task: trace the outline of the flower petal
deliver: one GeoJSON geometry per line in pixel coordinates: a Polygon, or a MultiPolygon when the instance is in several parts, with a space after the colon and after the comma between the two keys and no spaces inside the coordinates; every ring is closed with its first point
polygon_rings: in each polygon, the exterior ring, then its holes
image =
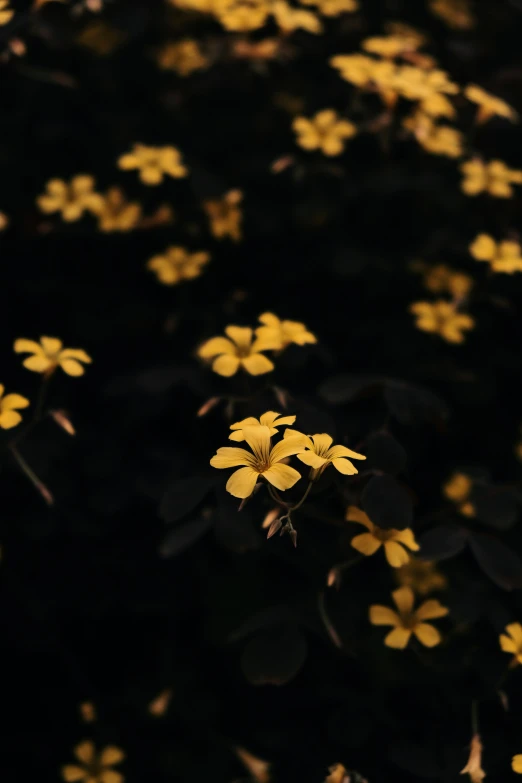
{"type": "MultiPolygon", "coordinates": [[[[392,597],[398,609],[401,614],[408,614],[412,611],[414,603],[414,594],[410,587],[404,586],[392,592],[392,597]]],[[[418,618],[422,620],[426,618],[418,618]]]]}
{"type": "Polygon", "coordinates": [[[522,774],[522,754],[517,754],[513,756],[512,761],[512,769],[515,773],[522,774]]]}
{"type": "Polygon", "coordinates": [[[276,327],[280,326],[280,319],[274,314],[269,312],[265,312],[258,317],[259,322],[272,327],[276,327]]]}
{"type": "Polygon", "coordinates": [[[110,766],[121,763],[125,758],[125,754],[122,749],[116,746],[109,745],[105,747],[102,751],[100,755],[100,764],[103,766],[110,766]]]}
{"type": "Polygon", "coordinates": [[[351,541],[351,546],[361,553],[367,556],[373,555],[381,546],[382,542],[370,533],[363,533],[354,537],[351,541]]]}
{"type": "Polygon", "coordinates": [[[240,348],[246,349],[250,348],[252,342],[253,330],[249,327],[243,327],[232,325],[226,327],[225,334],[240,348]]]}
{"type": "Polygon", "coordinates": [[[203,359],[213,358],[215,356],[222,354],[230,354],[235,355],[236,349],[233,343],[228,339],[224,337],[215,337],[210,339],[201,345],[198,350],[198,356],[203,359]]]}
{"type": "Polygon", "coordinates": [[[328,463],[328,460],[315,454],[314,452],[306,450],[307,451],[301,451],[297,453],[298,459],[305,464],[315,469],[319,468],[328,463]]]}
{"type": "Polygon", "coordinates": [[[244,428],[243,433],[246,441],[252,450],[256,459],[263,465],[269,466],[271,461],[270,458],[270,431],[268,427],[259,425],[255,427],[248,427],[244,428]]]}
{"type": "Polygon", "coordinates": [[[44,355],[42,354],[40,355],[34,355],[27,358],[23,361],[23,366],[27,369],[37,372],[44,372],[51,368],[56,366],[55,362],[52,361],[44,355]]]}
{"type": "Polygon", "coordinates": [[[313,449],[313,443],[310,438],[306,435],[296,430],[288,428],[284,433],[284,438],[293,437],[299,437],[302,444],[304,448],[313,449]]]}
{"type": "Polygon", "coordinates": [[[400,531],[394,531],[394,534],[392,540],[399,542],[410,549],[417,552],[420,548],[415,539],[413,532],[409,527],[405,529],[400,531]]]}
{"type": "Polygon", "coordinates": [[[522,647],[522,625],[516,621],[515,623],[511,623],[507,625],[505,629],[508,634],[513,638],[518,647],[522,647]]]}
{"type": "Polygon", "coordinates": [[[331,460],[341,457],[348,457],[353,459],[357,459],[366,460],[366,456],[351,450],[344,446],[340,445],[335,445],[329,449],[328,454],[328,458],[331,460]]]}
{"type": "Polygon", "coordinates": [[[240,360],[243,367],[250,375],[257,376],[274,370],[274,364],[264,354],[258,353],[254,353],[240,360]]]}
{"type": "Polygon", "coordinates": [[[315,434],[311,436],[315,446],[315,452],[322,456],[326,456],[325,452],[329,449],[333,441],[332,437],[326,433],[322,433],[318,434],[315,434]]]}
{"type": "Polygon", "coordinates": [[[273,465],[261,475],[270,483],[278,489],[283,491],[292,487],[301,478],[301,474],[295,469],[283,463],[278,463],[273,465]]]}
{"type": "Polygon", "coordinates": [[[260,474],[251,467],[242,467],[231,475],[226,484],[226,490],[235,497],[243,499],[249,497],[252,493],[260,474]]]}
{"type": "Polygon", "coordinates": [[[123,783],[124,777],[121,773],[111,769],[105,769],[100,771],[98,778],[98,783],[123,783]]]}
{"type": "MultiPolygon", "coordinates": [[[[278,417],[279,413],[272,411],[267,411],[261,415],[259,421],[261,425],[271,428],[278,417]]],[[[288,423],[293,423],[292,421],[288,423]]],[[[295,416],[294,419],[295,422],[295,416]]]]}
{"type": "Polygon", "coordinates": [[[236,374],[240,366],[240,360],[236,355],[223,354],[216,358],[212,364],[212,370],[223,377],[230,377],[236,374]]]}
{"type": "Polygon", "coordinates": [[[21,395],[14,393],[12,393],[5,396],[1,401],[1,407],[2,411],[27,408],[30,404],[29,400],[21,395]]]}
{"type": "Polygon", "coordinates": [[[351,505],[347,508],[345,516],[345,520],[355,522],[362,524],[366,527],[371,531],[373,530],[375,526],[366,513],[361,509],[353,505],[351,505]]]}
{"type": "Polygon", "coordinates": [[[288,438],[280,441],[273,447],[270,453],[270,463],[273,464],[280,461],[286,457],[297,454],[301,451],[302,447],[299,439],[288,438]]]}
{"type": "Polygon", "coordinates": [[[85,764],[90,764],[93,762],[95,755],[95,747],[92,741],[86,740],[77,745],[74,749],[74,754],[79,761],[85,764]]]}
{"type": "MultiPolygon", "coordinates": [[[[517,650],[517,646],[513,639],[502,633],[499,638],[500,646],[504,652],[516,654],[517,650]]],[[[1,425],[1,419],[0,422],[1,425]]]]}
{"type": "Polygon", "coordinates": [[[409,561],[410,557],[407,551],[399,544],[393,541],[389,540],[384,542],[385,555],[389,565],[395,568],[399,568],[404,565],[409,561]]]}
{"type": "Polygon", "coordinates": [[[66,783],[74,783],[77,781],[84,780],[87,776],[87,772],[84,768],[74,765],[64,765],[61,770],[62,776],[66,783]]]}
{"type": "Polygon", "coordinates": [[[430,599],[422,604],[416,611],[415,615],[418,620],[425,620],[438,618],[446,616],[449,612],[449,609],[441,604],[437,599],[430,599]]]}
{"type": "Polygon", "coordinates": [[[407,645],[411,637],[412,631],[401,627],[398,627],[391,630],[385,638],[384,643],[387,646],[396,649],[404,649],[407,645]]]}
{"type": "Polygon", "coordinates": [[[391,625],[395,626],[400,625],[401,620],[398,614],[394,610],[389,607],[381,605],[371,605],[369,611],[369,618],[372,625],[391,625]]]}
{"type": "Polygon", "coordinates": [[[41,344],[44,351],[47,355],[56,354],[62,350],[63,344],[61,340],[57,338],[52,337],[42,336],[40,339],[41,344]]]}
{"type": "Polygon", "coordinates": [[[331,464],[341,473],[345,475],[354,475],[358,473],[358,471],[352,463],[348,459],[344,458],[338,458],[333,460],[332,460],[331,464]]]}
{"type": "Polygon", "coordinates": [[[422,644],[427,647],[433,647],[440,643],[441,639],[441,636],[439,632],[433,625],[426,623],[420,623],[413,628],[413,633],[422,644]]]}
{"type": "Polygon", "coordinates": [[[23,338],[19,338],[15,340],[13,348],[16,353],[27,353],[42,354],[43,352],[42,346],[38,343],[34,341],[23,338]]]}
{"type": "Polygon", "coordinates": [[[13,410],[7,410],[0,413],[0,428],[5,429],[9,429],[18,425],[22,421],[22,417],[17,411],[13,410]]]}
{"type": "Polygon", "coordinates": [[[92,358],[82,349],[65,349],[60,352],[59,360],[66,359],[74,359],[88,364],[92,363],[92,358]]]}
{"type": "Polygon", "coordinates": [[[236,447],[222,447],[217,450],[217,454],[213,456],[210,461],[210,465],[219,469],[223,469],[240,466],[252,466],[256,463],[255,458],[251,453],[244,449],[236,447]]]}
{"type": "Polygon", "coordinates": [[[59,363],[63,371],[67,374],[71,376],[77,377],[83,375],[85,372],[84,366],[74,359],[67,359],[59,361],[59,363]]]}

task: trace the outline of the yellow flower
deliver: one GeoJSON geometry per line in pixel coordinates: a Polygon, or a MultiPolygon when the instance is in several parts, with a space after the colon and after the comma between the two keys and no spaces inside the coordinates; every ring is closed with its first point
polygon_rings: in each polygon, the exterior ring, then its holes
{"type": "Polygon", "coordinates": [[[237,447],[227,447],[219,448],[215,456],[209,461],[213,467],[221,469],[242,466],[230,476],[226,485],[226,490],[235,497],[244,499],[251,495],[259,477],[263,476],[268,482],[280,490],[285,490],[291,488],[302,477],[298,471],[281,461],[297,452],[302,448],[297,438],[288,438],[282,440],[271,448],[270,432],[269,428],[264,426],[256,426],[244,428],[244,439],[252,450],[251,452],[237,447]]]}
{"type": "Polygon", "coordinates": [[[174,71],[184,78],[195,71],[203,69],[208,66],[208,61],[201,50],[197,41],[193,39],[187,38],[178,42],[166,44],[158,53],[157,62],[161,69],[174,71]]]}
{"type": "Polygon", "coordinates": [[[8,216],[5,213],[0,211],[0,232],[5,230],[8,226],[10,221],[8,216]]]}
{"type": "Polygon", "coordinates": [[[398,569],[395,574],[398,583],[402,586],[408,586],[420,595],[426,595],[434,591],[444,589],[447,585],[447,581],[444,575],[438,571],[435,563],[431,561],[424,561],[410,556],[410,561],[398,569]]]}
{"type": "Polygon", "coordinates": [[[7,24],[11,20],[14,15],[14,10],[9,9],[9,0],[0,0],[0,26],[7,24]]]}
{"type": "Polygon", "coordinates": [[[471,783],[481,783],[486,776],[485,772],[482,768],[482,754],[483,748],[479,734],[474,734],[471,741],[470,750],[470,754],[466,766],[461,770],[460,774],[467,774],[471,783]]]}
{"type": "Polygon", "coordinates": [[[416,31],[412,31],[412,34],[393,34],[385,36],[376,36],[365,39],[362,43],[362,47],[364,50],[385,58],[395,58],[403,54],[417,51],[424,41],[423,37],[416,33],[416,31]]]}
{"type": "Polygon", "coordinates": [[[443,486],[443,492],[444,496],[456,504],[460,513],[466,516],[471,517],[475,516],[475,509],[473,505],[469,500],[473,484],[470,477],[456,471],[443,486]]]}
{"type": "Polygon", "coordinates": [[[401,587],[391,593],[398,612],[383,605],[371,605],[369,613],[370,622],[374,625],[393,625],[393,630],[389,632],[384,641],[386,646],[404,650],[413,634],[424,646],[433,647],[440,643],[441,639],[439,632],[433,625],[423,621],[433,619],[446,616],[449,610],[436,599],[430,599],[419,606],[417,610],[414,610],[414,594],[410,587],[401,587]]]}
{"type": "Polygon", "coordinates": [[[522,184],[522,171],[509,168],[505,163],[499,160],[493,160],[488,163],[484,163],[480,160],[474,159],[461,164],[460,169],[464,176],[461,186],[463,192],[470,196],[474,196],[486,191],[494,197],[503,198],[510,198],[515,194],[511,184],[522,184]]]}
{"type": "Polygon", "coordinates": [[[197,278],[202,274],[202,268],[210,261],[210,254],[202,251],[190,254],[185,248],[177,246],[170,246],[162,254],[152,257],[147,263],[147,268],[155,273],[160,282],[166,285],[173,285],[185,280],[197,278]]]}
{"type": "Polygon", "coordinates": [[[409,100],[422,101],[427,99],[436,94],[444,93],[447,94],[457,94],[459,91],[458,85],[450,81],[446,72],[437,69],[425,70],[415,66],[406,65],[398,68],[396,73],[395,82],[396,88],[401,95],[409,100]]]}
{"type": "Polygon", "coordinates": [[[244,441],[245,437],[243,432],[244,428],[248,427],[265,426],[269,428],[271,436],[278,433],[278,428],[284,425],[290,425],[295,423],[296,415],[282,416],[278,413],[273,411],[268,411],[261,415],[259,420],[254,417],[249,417],[241,421],[230,425],[230,429],[234,431],[229,435],[229,439],[238,442],[244,441]]]}
{"type": "Polygon", "coordinates": [[[477,123],[484,123],[494,116],[499,116],[510,120],[516,122],[518,118],[517,112],[511,106],[501,99],[491,94],[482,88],[474,84],[469,84],[464,91],[465,96],[472,102],[477,104],[479,108],[476,119],[477,123]]]}
{"type": "Polygon", "coordinates": [[[484,234],[479,234],[469,248],[471,255],[477,260],[482,261],[486,261],[490,264],[490,268],[495,272],[511,274],[518,271],[522,271],[522,258],[521,247],[518,242],[510,241],[504,241],[497,243],[491,236],[484,234]]]}
{"type": "Polygon", "coordinates": [[[62,767],[62,776],[66,783],[74,783],[79,780],[85,783],[123,783],[124,778],[122,774],[112,769],[113,766],[122,762],[125,756],[122,750],[115,746],[106,746],[101,752],[97,752],[93,743],[87,739],[74,747],[74,755],[80,763],[79,765],[66,765],[62,767]]]}
{"type": "Polygon", "coordinates": [[[271,11],[278,26],[284,33],[289,33],[299,29],[303,29],[310,33],[317,34],[322,32],[322,25],[318,17],[313,13],[307,10],[299,9],[293,7],[284,0],[273,0],[271,7],[271,11]]]}
{"type": "Polygon", "coordinates": [[[472,13],[471,8],[470,0],[430,0],[430,8],[433,14],[440,17],[451,28],[467,30],[475,26],[475,19],[472,13]]]}
{"type": "Polygon", "coordinates": [[[515,666],[522,663],[522,625],[517,622],[506,625],[505,629],[506,633],[500,635],[499,640],[501,649],[505,652],[513,654],[511,666],[515,666]]]}
{"type": "Polygon", "coordinates": [[[436,124],[429,115],[421,111],[417,111],[412,115],[404,119],[403,126],[414,134],[417,141],[427,152],[437,155],[443,155],[452,158],[456,158],[461,156],[463,152],[463,136],[461,132],[449,126],[436,124]]]}
{"type": "Polygon", "coordinates": [[[63,220],[67,222],[73,222],[82,217],[85,211],[97,214],[103,209],[103,197],[93,190],[95,183],[94,178],[88,175],[76,175],[68,185],[64,180],[55,179],[49,180],[46,184],[46,193],[37,198],[36,202],[40,210],[45,213],[61,212],[63,220]]]}
{"type": "Polygon", "coordinates": [[[209,200],[203,202],[203,207],[210,221],[210,229],[213,236],[219,240],[228,236],[234,241],[239,241],[242,237],[241,229],[242,213],[239,205],[242,200],[243,195],[240,190],[230,190],[221,199],[209,200]]]}
{"type": "Polygon", "coordinates": [[[343,13],[356,11],[359,7],[358,0],[301,0],[302,4],[307,5],[312,5],[316,6],[319,13],[327,17],[336,17],[343,13]]]}
{"type": "Polygon", "coordinates": [[[257,338],[253,340],[253,330],[248,327],[242,327],[231,325],[225,328],[226,337],[214,337],[204,343],[198,350],[198,356],[203,359],[214,359],[212,366],[213,371],[220,375],[227,377],[234,376],[241,367],[250,375],[260,375],[274,370],[274,365],[261,351],[273,349],[273,345],[266,341],[257,338]]]}
{"type": "Polygon", "coordinates": [[[329,109],[318,112],[313,118],[298,117],[294,119],[292,126],[294,131],[297,135],[297,144],[307,150],[321,150],[325,155],[334,156],[341,154],[344,150],[345,140],[354,136],[357,131],[356,126],[346,120],[339,119],[336,111],[329,109]]]}
{"type": "Polygon", "coordinates": [[[351,777],[346,769],[342,764],[339,763],[334,765],[329,768],[329,774],[325,779],[324,783],[350,783],[351,777]]]}
{"type": "Polygon", "coordinates": [[[345,475],[354,475],[359,472],[347,458],[365,460],[366,457],[341,445],[332,446],[333,438],[325,433],[308,436],[295,430],[285,429],[284,438],[297,438],[302,447],[297,455],[300,461],[312,468],[311,479],[315,479],[330,463],[341,473],[345,475]]]}
{"type": "Polygon", "coordinates": [[[14,349],[15,353],[28,353],[32,354],[23,361],[23,366],[32,371],[42,373],[49,376],[59,365],[66,374],[72,376],[80,376],[84,374],[84,368],[81,363],[92,363],[91,357],[82,349],[63,349],[62,341],[53,337],[42,336],[40,340],[40,344],[34,341],[22,338],[15,340],[14,349]]]}
{"type": "Polygon", "coordinates": [[[380,528],[371,521],[365,512],[355,506],[349,506],[345,516],[346,520],[361,524],[367,528],[369,532],[357,535],[351,541],[351,546],[361,553],[367,556],[374,555],[383,545],[387,562],[394,568],[399,568],[409,561],[410,555],[406,548],[415,551],[419,551],[419,546],[416,541],[412,530],[408,528],[401,530],[380,528]]]}
{"type": "Polygon", "coordinates": [[[293,343],[303,347],[306,344],[313,344],[317,342],[317,337],[308,331],[304,323],[287,320],[280,320],[277,316],[270,312],[266,312],[259,316],[259,321],[264,325],[256,329],[256,337],[268,340],[275,345],[278,349],[282,349],[293,343]]]}
{"type": "Polygon", "coordinates": [[[409,309],[416,317],[415,325],[418,329],[438,335],[448,342],[453,343],[462,343],[464,339],[463,332],[474,328],[475,322],[470,315],[458,312],[454,304],[443,300],[437,300],[433,302],[420,301],[411,304],[409,309]]]}
{"type": "Polygon", "coordinates": [[[441,293],[448,292],[458,299],[466,297],[473,285],[473,278],[468,275],[453,270],[445,265],[442,264],[429,267],[425,271],[423,281],[425,287],[433,293],[441,293]]]}
{"type": "Polygon", "coordinates": [[[16,426],[22,421],[22,417],[16,410],[28,407],[30,403],[26,398],[16,393],[12,393],[4,396],[5,386],[0,383],[0,428],[5,429],[10,429],[16,426]]]}
{"type": "Polygon", "coordinates": [[[156,185],[161,183],[165,175],[175,178],[182,178],[187,176],[188,171],[181,161],[181,153],[173,146],[153,147],[138,143],[133,145],[132,151],[121,156],[118,160],[118,168],[125,170],[138,169],[140,180],[146,185],[156,185]]]}
{"type": "Polygon", "coordinates": [[[215,13],[219,21],[225,29],[232,31],[241,31],[245,32],[258,29],[264,26],[267,20],[270,10],[268,3],[264,0],[217,0],[214,7],[215,13]]]}
{"type": "Polygon", "coordinates": [[[512,757],[512,769],[515,773],[520,774],[522,774],[522,754],[517,754],[512,757]]]}
{"type": "Polygon", "coordinates": [[[119,187],[112,187],[107,192],[104,198],[102,208],[98,215],[98,226],[100,231],[105,232],[121,231],[124,232],[129,231],[137,226],[140,220],[141,214],[141,205],[136,202],[131,202],[127,201],[123,192],[119,187]]]}
{"type": "Polygon", "coordinates": [[[349,55],[337,55],[329,59],[330,65],[338,70],[343,79],[359,87],[366,87],[371,81],[375,70],[376,62],[374,59],[366,55],[356,53],[349,55]]]}

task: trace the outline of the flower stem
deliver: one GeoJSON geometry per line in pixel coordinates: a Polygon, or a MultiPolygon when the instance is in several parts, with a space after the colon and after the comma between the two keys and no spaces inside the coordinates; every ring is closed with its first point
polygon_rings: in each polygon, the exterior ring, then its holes
{"type": "Polygon", "coordinates": [[[48,505],[53,505],[54,499],[52,495],[46,486],[33,471],[20,453],[14,444],[10,444],[9,448],[15,460],[21,469],[42,496],[48,505]]]}

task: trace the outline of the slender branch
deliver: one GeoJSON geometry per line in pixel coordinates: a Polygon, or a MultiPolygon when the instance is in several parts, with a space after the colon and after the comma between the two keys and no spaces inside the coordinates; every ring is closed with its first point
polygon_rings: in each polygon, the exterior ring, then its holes
{"type": "Polygon", "coordinates": [[[51,493],[46,486],[34,472],[22,456],[14,444],[10,444],[9,448],[15,460],[21,469],[42,496],[48,505],[53,505],[54,499],[51,493]]]}

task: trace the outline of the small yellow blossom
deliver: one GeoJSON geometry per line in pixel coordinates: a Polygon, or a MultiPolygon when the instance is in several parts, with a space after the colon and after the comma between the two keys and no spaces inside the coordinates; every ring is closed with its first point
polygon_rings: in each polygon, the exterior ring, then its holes
{"type": "Polygon", "coordinates": [[[271,12],[279,29],[285,33],[291,33],[298,29],[302,29],[310,33],[315,34],[321,33],[323,28],[319,19],[315,14],[310,11],[293,7],[285,0],[272,0],[271,12]]]}
{"type": "Polygon", "coordinates": [[[460,157],[463,153],[463,145],[464,141],[462,133],[453,127],[446,125],[439,125],[435,123],[432,117],[421,111],[416,111],[414,114],[404,119],[403,124],[406,129],[413,133],[417,141],[427,152],[437,155],[443,155],[452,158],[460,157]]]}
{"type": "Polygon", "coordinates": [[[365,460],[365,456],[340,445],[332,446],[333,438],[326,433],[309,436],[295,430],[285,429],[284,438],[297,438],[302,447],[297,454],[299,460],[312,468],[310,479],[314,480],[331,464],[341,473],[347,475],[354,475],[359,472],[352,463],[346,458],[365,460]]]}
{"type": "Polygon", "coordinates": [[[421,101],[428,99],[432,95],[441,93],[453,95],[458,93],[459,89],[458,85],[450,81],[446,72],[436,69],[425,70],[415,66],[405,65],[397,69],[395,81],[396,87],[402,96],[410,100],[421,101]]]}
{"type": "Polygon", "coordinates": [[[472,13],[470,0],[430,0],[430,8],[433,14],[439,17],[451,28],[466,30],[473,28],[475,24],[475,19],[472,13]]]}
{"type": "Polygon", "coordinates": [[[313,118],[298,117],[294,119],[292,126],[294,131],[297,135],[297,144],[307,150],[318,150],[329,156],[335,156],[341,154],[344,150],[346,140],[354,136],[357,131],[356,126],[347,120],[339,119],[337,112],[330,109],[319,111],[313,118]]]}
{"type": "Polygon", "coordinates": [[[345,767],[342,764],[338,763],[329,767],[329,774],[325,779],[324,783],[350,783],[351,777],[345,767]]]}
{"type": "Polygon", "coordinates": [[[106,193],[103,201],[103,205],[98,215],[98,226],[100,231],[105,232],[114,232],[118,231],[125,232],[129,231],[137,226],[141,217],[141,205],[137,202],[131,202],[127,201],[123,192],[119,187],[112,187],[106,193]]]}
{"type": "Polygon", "coordinates": [[[419,270],[423,272],[423,283],[426,289],[437,294],[448,292],[458,299],[465,297],[470,291],[474,282],[472,277],[463,273],[457,272],[442,263],[434,266],[424,266],[419,270]]]}
{"type": "Polygon", "coordinates": [[[174,71],[184,78],[195,71],[203,69],[208,66],[208,61],[201,49],[197,41],[193,39],[187,38],[178,42],[166,44],[159,52],[157,58],[158,65],[161,69],[174,71]]]}
{"type": "Polygon", "coordinates": [[[278,347],[278,350],[283,349],[292,343],[302,346],[306,344],[315,344],[318,340],[312,333],[308,331],[304,323],[287,320],[282,320],[272,313],[266,312],[259,316],[259,321],[264,325],[256,329],[256,337],[268,340],[278,347]]]}
{"type": "Polygon", "coordinates": [[[522,663],[522,625],[517,622],[506,625],[505,633],[500,635],[499,640],[501,648],[504,652],[513,654],[511,666],[515,666],[522,663]]]}
{"type": "Polygon", "coordinates": [[[39,343],[23,338],[15,339],[14,348],[15,353],[28,353],[32,354],[23,361],[23,366],[32,371],[42,373],[47,376],[51,375],[59,365],[65,373],[71,376],[80,376],[84,374],[84,368],[81,363],[92,363],[91,357],[82,349],[64,349],[62,341],[54,337],[42,336],[39,343]]]}
{"type": "Polygon", "coordinates": [[[419,547],[416,541],[412,530],[408,528],[401,530],[380,528],[371,521],[366,513],[356,506],[349,506],[345,516],[345,520],[361,524],[367,528],[368,532],[355,536],[351,541],[351,546],[361,553],[368,556],[374,555],[383,545],[387,562],[394,568],[399,568],[409,561],[410,555],[407,549],[418,551],[419,547]]]}
{"type": "Polygon", "coordinates": [[[99,752],[97,752],[93,743],[87,739],[74,747],[74,755],[80,764],[62,766],[62,776],[66,783],[75,783],[79,781],[86,783],[123,783],[124,779],[122,774],[112,769],[114,765],[121,763],[125,758],[123,751],[118,747],[109,745],[99,752]]]}
{"type": "Polygon", "coordinates": [[[358,0],[301,0],[301,3],[305,5],[312,5],[316,6],[319,13],[324,16],[329,17],[335,17],[347,12],[354,12],[359,8],[359,4],[358,0]]]}
{"type": "Polygon", "coordinates": [[[498,198],[510,198],[515,194],[511,184],[522,184],[522,170],[511,169],[503,162],[499,160],[492,160],[487,164],[478,159],[472,159],[461,164],[460,169],[464,176],[461,185],[463,192],[470,196],[474,196],[484,192],[498,198]]]}
{"type": "Polygon", "coordinates": [[[474,320],[470,315],[458,312],[454,304],[443,300],[437,300],[433,302],[427,302],[423,301],[412,303],[408,309],[416,316],[416,328],[438,335],[448,342],[453,343],[462,343],[464,339],[464,331],[472,330],[475,324],[474,320]]]}
{"type": "Polygon", "coordinates": [[[449,610],[434,599],[427,600],[414,611],[414,594],[410,587],[401,587],[391,593],[398,612],[383,605],[371,605],[369,612],[370,623],[374,625],[393,625],[393,630],[389,632],[384,641],[386,646],[398,649],[405,649],[413,633],[423,646],[432,647],[440,643],[441,639],[439,632],[433,625],[423,621],[447,616],[449,610]]]}
{"type": "Polygon", "coordinates": [[[173,146],[153,147],[138,143],[133,145],[132,151],[121,156],[118,160],[118,167],[123,170],[139,170],[140,181],[148,185],[156,185],[162,183],[165,175],[175,178],[187,177],[188,171],[181,161],[181,153],[173,146]]]}
{"type": "Polygon", "coordinates": [[[359,87],[366,87],[371,81],[375,70],[376,62],[372,57],[358,53],[348,55],[337,55],[329,59],[330,65],[338,70],[343,79],[359,87]]]}
{"type": "Polygon", "coordinates": [[[407,53],[417,51],[425,39],[413,30],[411,34],[392,34],[385,36],[376,36],[365,39],[362,43],[362,48],[366,51],[385,58],[395,58],[407,53]]]}
{"type": "Polygon", "coordinates": [[[477,85],[473,84],[469,84],[464,91],[465,96],[472,102],[478,105],[479,108],[477,113],[476,122],[480,124],[487,122],[492,116],[499,116],[510,120],[516,122],[518,118],[517,112],[511,106],[501,99],[491,94],[477,85]]]}
{"type": "Polygon", "coordinates": [[[264,0],[217,0],[213,9],[219,21],[226,30],[244,32],[258,29],[264,26],[267,21],[270,11],[270,5],[264,0]]]}
{"type": "Polygon", "coordinates": [[[244,428],[248,427],[265,426],[269,428],[271,436],[278,433],[278,428],[284,425],[291,425],[295,423],[296,415],[285,416],[273,411],[268,411],[261,415],[259,420],[254,417],[248,417],[241,421],[230,425],[230,429],[234,431],[229,435],[229,439],[238,442],[244,441],[245,437],[243,432],[244,428]]]}
{"type": "Polygon", "coordinates": [[[479,734],[474,734],[471,741],[470,750],[470,754],[466,766],[461,770],[460,774],[467,774],[471,783],[481,783],[486,776],[485,772],[482,768],[482,755],[483,747],[479,734]]]}
{"type": "Polygon", "coordinates": [[[30,403],[25,397],[15,393],[8,394],[4,396],[5,386],[0,383],[0,428],[5,429],[10,429],[18,425],[22,420],[22,416],[19,414],[17,409],[22,409],[28,407],[30,403]]]}
{"type": "Polygon", "coordinates": [[[519,242],[509,241],[504,241],[497,243],[491,236],[484,234],[479,234],[469,248],[471,254],[476,260],[488,262],[492,271],[502,273],[511,274],[522,271],[522,250],[519,242]]]}
{"type": "Polygon", "coordinates": [[[447,581],[445,576],[437,570],[436,562],[421,560],[410,556],[409,562],[398,569],[395,573],[396,579],[399,585],[409,587],[420,595],[426,595],[437,590],[443,590],[447,585],[447,581]]]}
{"type": "Polygon", "coordinates": [[[473,505],[470,501],[470,497],[473,485],[471,478],[465,474],[459,472],[455,472],[442,487],[444,496],[456,504],[459,512],[464,516],[471,517],[475,516],[475,509],[473,505]]]}
{"type": "Polygon", "coordinates": [[[56,179],[49,180],[46,185],[46,192],[37,198],[36,202],[40,210],[45,213],[61,212],[63,220],[67,222],[72,222],[81,218],[86,211],[96,215],[102,210],[104,201],[102,196],[94,191],[95,182],[94,178],[88,175],[76,175],[69,184],[62,180],[56,179]]]}
{"type": "Polygon", "coordinates": [[[9,0],[0,0],[0,26],[7,24],[11,20],[14,15],[14,10],[9,8],[9,0]]]}
{"type": "Polygon", "coordinates": [[[275,368],[273,364],[261,351],[273,349],[273,343],[258,338],[253,339],[254,333],[251,328],[231,325],[225,328],[226,337],[214,337],[204,343],[198,350],[198,356],[203,359],[214,359],[212,366],[213,371],[220,375],[227,377],[235,375],[241,367],[250,375],[260,375],[271,371],[275,368]]]}
{"type": "Polygon", "coordinates": [[[251,495],[259,477],[263,476],[268,482],[280,490],[290,489],[301,477],[300,473],[290,466],[281,461],[296,453],[302,448],[298,438],[285,438],[272,447],[269,428],[264,426],[257,426],[244,428],[244,439],[251,448],[252,452],[236,447],[227,447],[219,448],[215,456],[209,461],[213,467],[221,469],[242,466],[230,476],[226,485],[226,490],[235,497],[244,499],[251,495]]]}
{"type": "Polygon", "coordinates": [[[512,757],[512,769],[515,773],[520,774],[522,774],[522,754],[517,754],[512,757]]]}
{"type": "Polygon", "coordinates": [[[147,268],[155,273],[159,281],[166,285],[174,285],[184,280],[193,279],[199,277],[202,272],[202,268],[210,261],[210,254],[202,251],[194,253],[189,253],[185,248],[177,246],[170,246],[163,253],[153,257],[147,262],[147,268]]]}
{"type": "Polygon", "coordinates": [[[207,200],[203,202],[203,207],[210,221],[210,229],[213,236],[218,239],[222,239],[228,236],[234,241],[240,241],[242,237],[241,227],[242,219],[242,213],[240,205],[243,195],[240,190],[230,190],[221,199],[207,200]]]}

